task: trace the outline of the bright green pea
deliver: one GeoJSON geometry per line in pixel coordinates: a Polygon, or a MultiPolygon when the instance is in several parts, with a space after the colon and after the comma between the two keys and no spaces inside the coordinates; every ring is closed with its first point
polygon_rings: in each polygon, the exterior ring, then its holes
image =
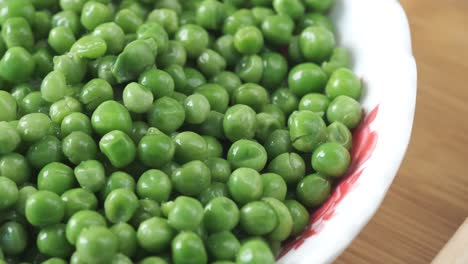
{"type": "Polygon", "coordinates": [[[267,138],[264,144],[264,146],[267,152],[270,159],[272,159],[283,153],[291,152],[292,150],[292,145],[289,133],[287,130],[282,129],[278,129],[271,133],[267,138]]]}
{"type": "Polygon", "coordinates": [[[0,228],[0,246],[5,254],[10,255],[17,255],[22,253],[26,249],[28,242],[28,236],[27,231],[24,226],[17,222],[10,221],[2,224],[0,228]]]}
{"type": "Polygon", "coordinates": [[[168,43],[169,39],[167,33],[162,26],[157,23],[148,22],[139,26],[136,33],[137,33],[137,39],[146,39],[150,38],[154,40],[157,46],[157,52],[159,53],[163,53],[167,51],[168,47],[168,43]]]}
{"type": "Polygon", "coordinates": [[[81,32],[82,28],[78,14],[72,11],[68,10],[66,11],[62,11],[55,14],[52,18],[52,27],[54,28],[60,26],[62,26],[67,27],[71,29],[75,36],[78,36],[81,32]]]}
{"type": "Polygon", "coordinates": [[[322,118],[318,115],[310,111],[295,111],[290,117],[288,121],[291,141],[294,148],[300,151],[305,152],[311,152],[318,146],[327,140],[327,136],[326,125],[322,118]]]}
{"type": "MultiPolygon", "coordinates": [[[[67,54],[59,56],[54,57],[53,61],[54,65],[54,70],[62,73],[65,77],[66,83],[71,84],[77,84],[81,82],[86,75],[87,67],[87,63],[86,59],[82,58],[77,54],[73,53],[67,53],[67,54]]],[[[65,92],[65,88],[63,88],[62,83],[56,84],[65,92]]]]}
{"type": "Polygon", "coordinates": [[[203,205],[207,205],[210,201],[217,197],[228,197],[229,195],[228,190],[226,184],[218,182],[214,182],[199,195],[198,194],[198,199],[203,205]]]}
{"type": "Polygon", "coordinates": [[[200,94],[194,94],[189,96],[185,99],[184,106],[185,110],[186,122],[192,124],[199,124],[205,121],[211,109],[209,100],[204,95],[200,94]]]}
{"type": "Polygon", "coordinates": [[[78,211],[87,210],[96,210],[98,201],[95,195],[91,192],[87,190],[80,188],[70,189],[65,192],[60,196],[64,204],[65,208],[65,219],[68,219],[78,211]]]}
{"type": "Polygon", "coordinates": [[[162,134],[148,135],[143,137],[138,144],[138,156],[140,161],[147,166],[154,168],[160,168],[171,161],[174,156],[175,152],[175,146],[171,138],[161,133],[162,134]]]}
{"type": "Polygon", "coordinates": [[[268,171],[274,173],[278,174],[283,177],[287,184],[291,184],[296,183],[304,177],[305,173],[305,163],[301,156],[295,153],[284,153],[279,155],[270,162],[268,166],[268,171]]]}
{"type": "MultiPolygon", "coordinates": [[[[103,103],[108,100],[112,100],[114,96],[114,93],[111,85],[106,81],[102,79],[91,79],[88,83],[84,85],[81,91],[79,96],[79,100],[85,105],[88,110],[92,111],[94,110],[103,103]]],[[[122,116],[120,122],[115,123],[120,123],[127,124],[127,122],[122,120],[128,118],[124,112],[122,105],[117,106],[115,101],[111,103],[107,103],[101,107],[99,115],[103,115],[105,113],[109,111],[113,111],[112,107],[113,108],[118,108],[115,112],[121,112],[121,114],[126,116],[125,118],[122,116]]],[[[110,116],[106,116],[106,118],[110,118],[110,116]]]]}
{"type": "Polygon", "coordinates": [[[310,93],[302,97],[299,103],[299,110],[307,110],[315,113],[323,117],[329,105],[330,101],[330,99],[326,96],[322,94],[318,93],[310,93]]]}
{"type": "Polygon", "coordinates": [[[219,85],[225,89],[230,96],[241,84],[242,84],[240,79],[235,73],[227,71],[223,71],[218,74],[211,79],[211,82],[219,85]]]}
{"type": "Polygon", "coordinates": [[[8,208],[15,204],[18,199],[19,195],[18,189],[16,184],[15,183],[15,182],[8,178],[3,176],[0,176],[0,209],[3,210],[8,208]]]}
{"type": "Polygon", "coordinates": [[[207,147],[206,158],[215,157],[221,157],[223,154],[223,146],[220,141],[218,141],[215,137],[209,136],[203,136],[207,144],[207,147]]]}
{"type": "Polygon", "coordinates": [[[108,55],[103,57],[102,57],[95,61],[96,65],[96,70],[97,72],[92,76],[97,76],[97,77],[106,81],[110,84],[114,85],[117,84],[115,77],[112,72],[112,69],[117,59],[117,56],[113,55],[108,55]]]}
{"type": "Polygon", "coordinates": [[[270,249],[266,243],[259,239],[253,239],[244,243],[240,248],[236,258],[236,264],[255,264],[259,263],[266,264],[274,264],[275,260],[274,256],[270,249]]]}
{"type": "Polygon", "coordinates": [[[193,94],[196,88],[206,83],[206,79],[201,72],[194,68],[188,67],[184,68],[184,70],[186,78],[186,84],[184,88],[182,89],[178,89],[178,91],[186,94],[187,95],[193,94]]]}
{"type": "Polygon", "coordinates": [[[8,154],[14,151],[20,145],[21,139],[20,135],[17,130],[8,123],[1,120],[0,125],[0,153],[1,155],[8,154]]]}
{"type": "Polygon", "coordinates": [[[210,235],[206,243],[207,250],[212,257],[217,260],[234,260],[237,253],[240,247],[240,243],[238,239],[230,232],[225,231],[210,235]]]}
{"type": "Polygon", "coordinates": [[[83,261],[90,262],[105,263],[113,258],[118,251],[118,237],[107,228],[102,226],[89,226],[80,233],[76,245],[76,251],[83,260],[83,261]]]}
{"type": "Polygon", "coordinates": [[[94,1],[87,1],[83,6],[80,19],[81,23],[87,30],[91,31],[95,29],[99,25],[103,24],[103,23],[112,21],[112,11],[110,7],[102,3],[94,1]]]}
{"type": "Polygon", "coordinates": [[[304,3],[305,4],[307,8],[313,9],[315,11],[324,13],[325,12],[329,10],[333,5],[335,1],[333,0],[305,0],[304,3]]]}
{"type": "Polygon", "coordinates": [[[208,47],[209,39],[208,34],[205,29],[197,25],[191,24],[181,26],[175,35],[175,40],[179,41],[184,47],[186,51],[189,58],[198,58],[203,51],[208,47]]]}
{"type": "Polygon", "coordinates": [[[218,139],[224,139],[223,121],[224,115],[221,113],[214,111],[210,111],[210,112],[207,117],[207,119],[201,124],[194,127],[195,131],[197,131],[201,134],[215,137],[218,139]]]}
{"type": "Polygon", "coordinates": [[[112,73],[113,73],[117,82],[120,83],[136,80],[141,73],[148,68],[153,65],[154,65],[157,47],[155,40],[151,38],[149,39],[138,39],[133,41],[126,45],[123,51],[118,56],[112,69],[112,73]]]}
{"type": "Polygon", "coordinates": [[[265,202],[271,206],[275,212],[278,220],[278,224],[274,230],[268,236],[271,241],[283,241],[287,239],[291,234],[293,226],[293,220],[288,208],[284,203],[279,200],[275,198],[268,197],[261,199],[265,202]]]}
{"type": "Polygon", "coordinates": [[[236,66],[235,71],[239,78],[245,82],[258,83],[261,81],[263,74],[263,69],[264,67],[263,62],[261,57],[257,55],[253,55],[249,56],[245,56],[240,60],[238,62],[236,66]]]}
{"type": "Polygon", "coordinates": [[[92,129],[91,122],[88,116],[82,113],[78,112],[73,112],[75,113],[71,113],[64,117],[61,123],[61,132],[62,136],[66,137],[67,136],[73,132],[78,131],[80,131],[89,135],[93,134],[92,133],[92,129]]]}
{"type": "Polygon", "coordinates": [[[184,195],[194,196],[198,195],[211,184],[211,174],[210,170],[203,162],[196,160],[185,163],[181,168],[175,170],[172,175],[171,179],[175,189],[180,193],[184,195]]]}
{"type": "Polygon", "coordinates": [[[322,63],[322,69],[326,72],[328,76],[331,76],[335,70],[342,68],[349,68],[351,64],[351,56],[348,50],[344,48],[335,48],[332,55],[331,56],[329,61],[326,61],[322,63]]]}
{"type": "Polygon", "coordinates": [[[214,76],[223,71],[226,67],[226,62],[224,58],[218,53],[217,52],[210,49],[208,49],[201,53],[197,60],[197,65],[200,70],[207,76],[214,76]]]}
{"type": "Polygon", "coordinates": [[[53,192],[59,195],[63,194],[66,191],[74,187],[75,183],[75,180],[72,168],[62,163],[54,162],[48,164],[42,168],[37,177],[37,184],[38,190],[44,190],[53,192]]]}
{"type": "Polygon", "coordinates": [[[34,113],[32,114],[28,114],[22,117],[19,121],[17,128],[22,140],[28,142],[35,142],[42,138],[43,136],[47,135],[50,125],[51,127],[51,122],[50,118],[46,115],[41,113],[34,113]]]}
{"type": "Polygon", "coordinates": [[[48,102],[52,103],[58,101],[68,95],[69,91],[66,83],[66,79],[64,74],[60,71],[52,71],[44,78],[41,84],[41,92],[42,98],[48,102]]]}
{"type": "Polygon", "coordinates": [[[261,25],[263,21],[267,19],[267,17],[272,16],[275,14],[274,10],[268,6],[272,5],[271,4],[271,0],[256,0],[252,1],[254,6],[251,10],[252,13],[255,19],[257,25],[261,25]],[[255,3],[255,1],[264,1],[264,3],[255,3]]]}
{"type": "Polygon", "coordinates": [[[126,133],[130,133],[132,126],[132,122],[131,117],[127,109],[122,105],[115,101],[110,100],[104,102],[98,106],[91,116],[91,121],[94,131],[101,135],[103,135],[114,130],[119,130],[126,133]]]}
{"type": "Polygon", "coordinates": [[[95,159],[97,152],[97,148],[96,143],[93,138],[89,135],[79,131],[73,132],[63,139],[62,148],[63,152],[68,159],[74,164],[78,164],[83,161],[95,159]]]}
{"type": "Polygon", "coordinates": [[[51,54],[48,50],[44,48],[40,48],[33,54],[33,58],[35,62],[36,67],[35,68],[35,76],[42,79],[43,78],[51,71],[53,70],[53,59],[51,54]]]}
{"type": "Polygon", "coordinates": [[[177,64],[172,64],[168,66],[163,70],[166,72],[171,76],[174,82],[174,89],[177,91],[183,91],[187,83],[185,72],[183,67],[177,64]]]}
{"type": "Polygon", "coordinates": [[[263,70],[262,77],[261,81],[262,85],[269,89],[275,89],[282,84],[286,77],[288,72],[288,64],[285,58],[281,54],[272,52],[267,52],[262,54],[263,66],[263,70]]]}
{"type": "Polygon", "coordinates": [[[119,171],[112,173],[107,179],[107,180],[103,190],[102,191],[102,198],[105,199],[111,191],[121,188],[126,188],[130,190],[134,191],[136,186],[135,179],[130,175],[124,172],[119,171]]]}
{"type": "Polygon", "coordinates": [[[305,12],[305,8],[301,0],[273,0],[273,7],[276,12],[281,15],[286,15],[290,17],[295,20],[298,19],[303,16],[305,12]]]}
{"type": "Polygon", "coordinates": [[[224,132],[227,138],[232,142],[234,142],[240,139],[251,139],[255,136],[256,122],[256,115],[254,110],[250,107],[246,105],[238,104],[240,105],[235,105],[227,109],[223,120],[223,124],[224,132]]]}
{"type": "Polygon", "coordinates": [[[327,76],[320,67],[315,64],[311,63],[304,63],[296,66],[289,72],[288,81],[289,89],[296,95],[300,97],[304,96],[305,94],[312,93],[321,92],[325,88],[327,80],[327,76]]]}
{"type": "Polygon", "coordinates": [[[138,245],[144,249],[150,252],[158,253],[163,252],[169,247],[171,242],[176,234],[176,231],[169,225],[167,220],[162,218],[157,217],[153,217],[141,223],[138,228],[137,233],[137,237],[138,245]]]}
{"type": "Polygon", "coordinates": [[[138,82],[142,85],[146,87],[151,91],[153,96],[157,99],[161,98],[165,96],[170,96],[173,94],[175,85],[174,81],[170,74],[164,71],[152,68],[142,73],[139,77],[139,81],[138,82]]]}
{"type": "Polygon", "coordinates": [[[9,93],[5,91],[0,91],[0,103],[2,106],[2,110],[0,114],[0,122],[3,121],[11,121],[16,120],[17,112],[17,103],[14,97],[9,93]]]}
{"type": "Polygon", "coordinates": [[[245,232],[250,235],[254,236],[261,235],[265,235],[273,231],[277,226],[279,221],[277,216],[275,212],[271,206],[267,203],[263,201],[254,201],[248,203],[241,208],[240,213],[240,225],[245,232]]]}
{"type": "Polygon", "coordinates": [[[256,137],[260,142],[265,143],[270,135],[275,131],[281,128],[282,128],[282,124],[280,122],[274,115],[266,113],[259,113],[261,114],[257,114],[256,119],[257,120],[256,137]]]}
{"type": "Polygon", "coordinates": [[[348,150],[350,150],[352,145],[353,140],[351,131],[342,123],[337,121],[335,121],[327,127],[328,138],[328,142],[335,142],[340,144],[348,150]]]}
{"type": "Polygon", "coordinates": [[[296,194],[298,198],[302,204],[309,208],[314,208],[319,206],[325,202],[328,198],[330,194],[331,190],[331,185],[329,181],[321,177],[316,174],[312,174],[307,176],[298,183],[296,190],[296,194]]]}
{"type": "Polygon", "coordinates": [[[228,106],[229,102],[229,95],[226,90],[225,88],[220,85],[216,84],[206,84],[199,86],[195,91],[195,93],[203,95],[208,100],[212,110],[222,113],[224,113],[226,110],[228,106]]]}
{"type": "Polygon", "coordinates": [[[218,29],[221,25],[224,19],[225,14],[224,13],[224,8],[223,4],[215,0],[203,0],[198,6],[196,13],[196,23],[201,26],[208,30],[214,30],[218,29]]]}
{"type": "Polygon", "coordinates": [[[71,216],[67,223],[66,230],[66,238],[70,244],[75,245],[82,230],[86,229],[92,226],[106,226],[106,221],[102,215],[95,211],[86,210],[82,210],[77,212],[71,216]]]}
{"type": "Polygon", "coordinates": [[[340,68],[333,72],[329,80],[325,89],[326,95],[332,100],[339,96],[343,95],[348,96],[358,101],[361,96],[362,87],[360,79],[350,70],[345,68],[340,68]]]}
{"type": "Polygon", "coordinates": [[[283,88],[279,88],[271,95],[271,99],[272,103],[280,108],[284,113],[288,115],[298,108],[298,100],[296,96],[292,91],[291,89],[283,88]]]}
{"type": "Polygon", "coordinates": [[[230,148],[227,155],[227,159],[231,165],[233,169],[242,168],[249,168],[253,169],[257,171],[261,171],[265,167],[267,160],[267,154],[265,148],[257,142],[249,140],[242,139],[233,143],[230,148]]]}
{"type": "Polygon", "coordinates": [[[108,54],[117,54],[123,50],[124,46],[125,34],[123,30],[120,26],[113,22],[107,22],[109,23],[104,23],[97,26],[93,31],[92,35],[100,38],[105,41],[107,49],[106,50],[108,54]]]}
{"type": "Polygon", "coordinates": [[[285,180],[279,175],[275,173],[266,173],[261,175],[263,186],[263,193],[262,197],[268,197],[275,198],[280,201],[284,201],[286,196],[287,190],[287,186],[285,180]]]}
{"type": "Polygon", "coordinates": [[[261,31],[257,27],[251,26],[241,27],[235,34],[234,37],[234,45],[238,52],[245,55],[251,55],[256,54],[263,48],[264,42],[263,36],[261,31]]]}
{"type": "Polygon", "coordinates": [[[72,253],[73,249],[69,242],[67,240],[65,234],[65,224],[58,224],[56,225],[48,226],[41,229],[41,230],[37,236],[37,241],[36,243],[38,248],[41,253],[51,257],[56,257],[65,258],[69,257],[72,253]]]}
{"type": "MultiPolygon", "coordinates": [[[[29,180],[31,176],[31,169],[29,163],[23,155],[16,153],[12,153],[4,155],[0,158],[0,175],[8,178],[13,181],[18,185],[21,185],[29,180]]],[[[4,135],[4,131],[2,131],[0,135],[4,135]]],[[[9,141],[13,139],[12,137],[9,137],[9,141]]],[[[0,125],[1,127],[1,122],[0,125]]]]}
{"type": "Polygon", "coordinates": [[[211,172],[212,179],[213,181],[222,182],[227,182],[231,173],[231,167],[228,161],[224,159],[220,158],[212,157],[204,161],[204,162],[210,170],[211,172]]]}
{"type": "MultiPolygon", "coordinates": [[[[6,105],[6,109],[4,110],[8,110],[7,114],[3,114],[6,115],[10,115],[14,108],[14,111],[18,110],[11,99],[12,98],[15,100],[17,105],[19,105],[26,95],[30,94],[34,89],[31,84],[21,84],[12,88],[10,92],[8,93],[4,91],[0,92],[0,97],[3,102],[4,105],[6,105]],[[9,107],[13,107],[13,109],[11,108],[9,107]]],[[[6,120],[1,120],[4,121],[8,121],[6,120]]]]}
{"type": "Polygon", "coordinates": [[[231,35],[224,35],[216,40],[214,44],[214,50],[225,59],[227,66],[234,66],[238,60],[240,56],[239,52],[236,49],[234,45],[234,37],[231,35]]]}
{"type": "Polygon", "coordinates": [[[352,129],[358,126],[361,120],[362,116],[362,112],[360,103],[350,97],[346,96],[338,96],[331,102],[327,110],[326,114],[327,118],[330,123],[337,121],[341,122],[345,125],[350,129],[352,129]]]}
{"type": "Polygon", "coordinates": [[[26,19],[22,17],[13,17],[15,18],[10,18],[5,21],[2,25],[2,37],[7,47],[7,48],[16,47],[22,47],[27,50],[31,50],[34,44],[34,37],[30,25],[26,19]]]}
{"type": "Polygon", "coordinates": [[[32,23],[33,21],[35,9],[30,0],[21,0],[17,1],[2,1],[0,5],[0,24],[3,24],[8,18],[17,17],[23,17],[29,22],[27,23],[32,23]]]}
{"type": "Polygon", "coordinates": [[[25,211],[26,217],[29,223],[34,226],[42,226],[56,224],[62,220],[64,216],[64,204],[59,196],[55,193],[48,191],[38,191],[29,196],[26,202],[25,211]]]}
{"type": "Polygon", "coordinates": [[[184,163],[191,161],[198,160],[202,160],[206,157],[207,149],[207,145],[205,140],[199,135],[193,132],[186,131],[178,134],[174,137],[174,142],[176,146],[175,155],[175,159],[177,162],[184,163]]]}
{"type": "MultiPolygon", "coordinates": [[[[127,9],[131,10],[139,17],[143,19],[147,16],[148,11],[142,4],[145,0],[141,1],[125,0],[121,2],[119,6],[120,9],[127,9]]],[[[146,4],[150,4],[151,3],[146,3],[146,4]]],[[[148,2],[147,0],[146,1],[147,2],[148,2]]]]}
{"type": "Polygon", "coordinates": [[[41,263],[43,264],[66,264],[68,263],[64,260],[60,258],[50,258],[45,261],[41,263]]]}
{"type": "Polygon", "coordinates": [[[68,10],[79,13],[82,10],[83,6],[87,1],[85,0],[61,0],[59,1],[60,7],[64,10],[68,10]]]}
{"type": "Polygon", "coordinates": [[[199,236],[192,232],[181,232],[176,236],[172,242],[172,258],[175,264],[205,263],[207,263],[207,253],[202,240],[199,236]]]}
{"type": "Polygon", "coordinates": [[[58,26],[50,30],[48,37],[48,42],[50,46],[55,51],[59,54],[63,54],[68,51],[69,51],[72,46],[76,41],[76,39],[72,31],[69,27],[62,26],[58,26]]]}
{"type": "Polygon", "coordinates": [[[143,259],[137,264],[167,264],[167,262],[163,259],[159,257],[147,257],[143,259]]]}
{"type": "Polygon", "coordinates": [[[115,130],[108,133],[102,137],[99,143],[99,147],[101,151],[109,160],[114,167],[119,168],[125,167],[135,160],[136,152],[136,147],[132,140],[128,135],[123,132],[118,130],[115,130]]]}
{"type": "Polygon", "coordinates": [[[105,171],[103,165],[99,161],[93,160],[82,161],[78,166],[75,167],[74,172],[77,180],[80,185],[83,189],[88,190],[92,192],[96,192],[102,189],[105,184],[105,171]]]}
{"type": "Polygon", "coordinates": [[[51,120],[57,124],[61,123],[65,117],[72,113],[77,112],[81,112],[82,110],[81,103],[76,99],[68,96],[56,102],[55,102],[50,106],[49,113],[51,120]]]}
{"type": "Polygon", "coordinates": [[[143,21],[136,13],[129,9],[124,8],[126,9],[122,9],[116,14],[114,19],[115,23],[121,27],[125,33],[135,33],[140,25],[143,24],[143,21]]]}
{"type": "Polygon", "coordinates": [[[293,222],[293,226],[291,235],[295,236],[298,235],[304,231],[309,221],[309,213],[305,207],[302,204],[295,200],[287,200],[283,203],[287,206],[292,218],[293,222]]]}
{"type": "Polygon", "coordinates": [[[111,191],[105,200],[104,204],[105,214],[107,219],[113,223],[126,222],[130,220],[135,212],[139,206],[138,198],[132,191],[127,189],[122,188],[111,191]]]}
{"type": "Polygon", "coordinates": [[[187,53],[184,46],[179,42],[173,40],[169,40],[167,49],[164,53],[160,52],[158,54],[157,62],[159,67],[165,68],[173,64],[178,64],[176,65],[184,66],[186,62],[187,58],[187,53]]]}
{"type": "Polygon", "coordinates": [[[225,231],[229,231],[236,227],[239,222],[239,210],[236,204],[230,199],[226,197],[217,197],[209,201],[204,210],[204,216],[203,220],[205,228],[211,233],[215,233],[225,231]]]}
{"type": "Polygon", "coordinates": [[[314,152],[312,156],[312,165],[314,169],[318,172],[331,177],[340,177],[344,175],[348,168],[350,163],[350,155],[348,150],[340,144],[335,142],[330,142],[320,145],[314,152]]]}
{"type": "Polygon", "coordinates": [[[133,264],[133,261],[128,257],[121,253],[118,253],[113,256],[111,264],[133,264]]]}
{"type": "Polygon", "coordinates": [[[27,158],[32,167],[39,169],[48,164],[52,162],[61,162],[64,158],[62,150],[62,142],[54,136],[46,136],[36,142],[32,145],[30,147],[27,152],[27,158]]]}
{"type": "Polygon", "coordinates": [[[131,224],[136,228],[144,221],[153,217],[158,217],[162,216],[162,210],[158,203],[156,201],[148,199],[140,199],[139,202],[139,206],[135,213],[130,221],[131,224]]]}
{"type": "Polygon", "coordinates": [[[180,128],[184,122],[185,118],[185,110],[183,106],[177,101],[171,98],[167,97],[162,97],[154,102],[153,106],[148,112],[148,122],[151,126],[155,127],[168,134],[173,132],[180,128]]]}
{"type": "Polygon", "coordinates": [[[333,23],[329,17],[323,14],[315,12],[310,12],[312,13],[307,13],[303,16],[302,16],[298,22],[298,24],[296,30],[301,31],[310,26],[320,26],[326,28],[332,32],[336,31],[333,23]]]}
{"type": "Polygon", "coordinates": [[[123,101],[126,108],[133,112],[138,113],[144,113],[148,111],[151,107],[154,99],[153,94],[149,89],[144,86],[134,82],[129,84],[125,88],[123,92],[123,101]]]}
{"type": "Polygon", "coordinates": [[[289,44],[291,40],[294,28],[294,21],[287,15],[279,14],[281,15],[275,15],[267,16],[262,22],[261,27],[263,34],[265,38],[268,42],[278,46],[283,46],[289,44]]]}
{"type": "Polygon", "coordinates": [[[133,256],[136,251],[137,247],[137,238],[135,229],[130,225],[126,223],[120,223],[116,224],[110,228],[111,232],[113,232],[117,238],[119,243],[119,252],[129,257],[133,256]]]}
{"type": "Polygon", "coordinates": [[[179,26],[179,18],[177,12],[171,9],[166,8],[162,8],[160,9],[156,9],[152,11],[148,14],[147,21],[150,22],[154,22],[159,24],[163,26],[166,32],[171,35],[175,33],[178,30],[179,26]]]}
{"type": "Polygon", "coordinates": [[[258,172],[252,169],[248,168],[240,168],[233,171],[227,183],[229,191],[234,201],[235,201],[239,204],[245,204],[252,201],[258,200],[261,196],[263,192],[263,186],[261,178],[258,172]]]}
{"type": "Polygon", "coordinates": [[[139,177],[137,184],[137,193],[140,198],[147,198],[159,202],[163,202],[168,201],[171,194],[172,188],[172,183],[168,176],[163,172],[159,170],[148,170],[139,177]]]}
{"type": "Polygon", "coordinates": [[[7,50],[0,61],[0,77],[7,81],[15,83],[20,83],[28,81],[34,72],[35,68],[35,62],[31,54],[27,50],[22,47],[12,47],[7,50]]]}
{"type": "Polygon", "coordinates": [[[322,62],[330,58],[336,45],[334,36],[332,32],[326,28],[319,26],[311,26],[304,29],[300,35],[299,39],[299,43],[301,51],[305,59],[315,62],[322,62]]]}
{"type": "Polygon", "coordinates": [[[249,26],[254,26],[256,23],[255,18],[252,13],[253,12],[249,9],[240,9],[235,12],[226,18],[224,22],[223,31],[225,35],[235,35],[237,31],[241,28],[249,26]]]}
{"type": "Polygon", "coordinates": [[[106,54],[107,49],[107,45],[104,39],[100,37],[93,35],[87,35],[77,40],[73,45],[70,50],[70,52],[75,54],[80,57],[84,58],[95,59],[100,57],[106,54]]]}
{"type": "Polygon", "coordinates": [[[171,210],[169,211],[168,220],[169,225],[178,230],[194,230],[202,223],[203,217],[203,208],[200,202],[196,199],[184,196],[180,196],[175,199],[174,204],[171,210]]]}

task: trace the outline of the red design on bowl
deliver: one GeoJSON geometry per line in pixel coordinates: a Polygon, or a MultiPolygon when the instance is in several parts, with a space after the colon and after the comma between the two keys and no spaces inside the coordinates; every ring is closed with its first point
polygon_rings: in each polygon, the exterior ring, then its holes
{"type": "Polygon", "coordinates": [[[365,164],[367,160],[371,157],[376,145],[378,137],[377,131],[371,130],[371,126],[377,116],[379,105],[377,105],[365,118],[358,128],[356,128],[353,134],[353,146],[351,150],[351,154],[352,160],[348,171],[341,181],[336,185],[332,194],[328,200],[319,208],[311,214],[308,226],[304,232],[286,245],[281,252],[278,258],[280,258],[288,253],[291,249],[297,249],[309,238],[321,232],[327,221],[331,219],[335,214],[335,210],[338,204],[346,197],[349,192],[357,186],[357,181],[366,167],[365,164]]]}

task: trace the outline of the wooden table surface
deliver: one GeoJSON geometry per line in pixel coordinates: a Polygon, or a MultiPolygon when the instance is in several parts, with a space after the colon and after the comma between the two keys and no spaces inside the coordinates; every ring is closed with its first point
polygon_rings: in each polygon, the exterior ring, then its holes
{"type": "Polygon", "coordinates": [[[413,48],[418,66],[418,94],[414,129],[408,151],[397,177],[380,209],[372,220],[353,243],[335,263],[345,263],[409,263],[414,264],[430,262],[468,216],[468,0],[401,0],[409,18],[413,40],[413,48]]]}

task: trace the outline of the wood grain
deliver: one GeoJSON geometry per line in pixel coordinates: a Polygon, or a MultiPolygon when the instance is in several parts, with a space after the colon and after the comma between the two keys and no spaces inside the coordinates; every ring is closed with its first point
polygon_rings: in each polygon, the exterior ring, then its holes
{"type": "Polygon", "coordinates": [[[419,83],[415,121],[412,139],[405,159],[397,177],[379,211],[350,247],[343,254],[335,263],[409,263],[414,264],[431,262],[468,215],[468,0],[401,0],[409,18],[413,39],[413,48],[418,65],[419,83]]]}

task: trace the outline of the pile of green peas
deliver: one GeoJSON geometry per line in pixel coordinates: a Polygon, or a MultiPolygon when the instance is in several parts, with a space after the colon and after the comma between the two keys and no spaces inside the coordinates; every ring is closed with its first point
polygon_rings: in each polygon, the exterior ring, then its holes
{"type": "Polygon", "coordinates": [[[67,263],[214,264],[269,264],[274,262],[283,242],[299,234],[306,228],[310,211],[325,203],[334,184],[349,168],[352,131],[361,121],[361,81],[350,69],[350,54],[346,49],[336,46],[334,26],[326,15],[334,0],[121,0],[0,0],[0,263],[34,263],[57,264],[67,263]]]}

